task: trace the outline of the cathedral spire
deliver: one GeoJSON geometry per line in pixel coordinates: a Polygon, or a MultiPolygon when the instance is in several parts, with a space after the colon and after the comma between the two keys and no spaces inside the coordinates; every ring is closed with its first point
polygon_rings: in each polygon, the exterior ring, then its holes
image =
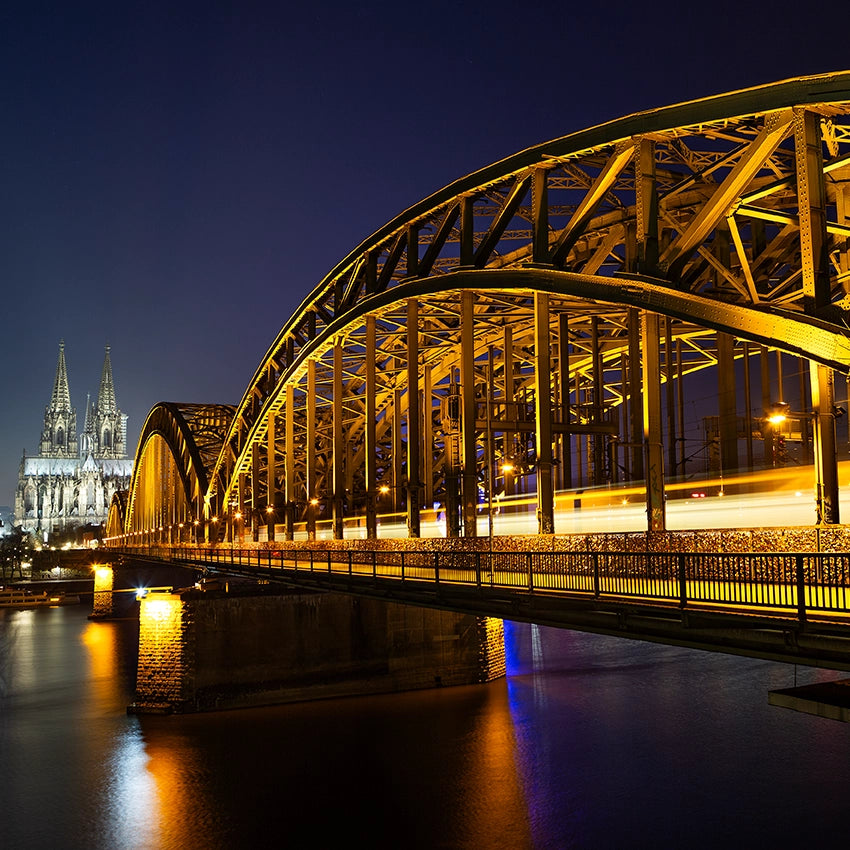
{"type": "Polygon", "coordinates": [[[100,385],[97,404],[97,411],[101,416],[115,414],[117,411],[117,404],[115,394],[110,353],[110,345],[105,346],[105,354],[100,385]]]}
{"type": "Polygon", "coordinates": [[[59,356],[50,406],[50,410],[55,411],[70,411],[71,405],[66,363],[64,349],[64,339],[59,343],[59,356]]]}
{"type": "Polygon", "coordinates": [[[73,457],[77,454],[76,413],[71,404],[63,339],[59,347],[59,356],[51,401],[45,410],[44,428],[41,435],[40,456],[73,457]]]}

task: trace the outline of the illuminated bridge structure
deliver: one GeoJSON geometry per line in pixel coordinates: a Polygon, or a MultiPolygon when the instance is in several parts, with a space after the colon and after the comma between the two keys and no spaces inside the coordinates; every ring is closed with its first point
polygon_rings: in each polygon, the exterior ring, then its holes
{"type": "Polygon", "coordinates": [[[393,219],[330,270],[286,323],[255,372],[238,406],[161,404],[152,410],[141,435],[130,494],[110,521],[110,535],[139,542],[287,538],[324,528],[333,538],[378,536],[378,515],[400,513],[411,537],[437,517],[446,536],[477,536],[481,501],[523,495],[534,501],[538,533],[556,533],[556,492],[645,482],[649,530],[665,529],[665,480],[684,472],[683,412],[699,372],[715,371],[717,462],[725,474],[770,462],[774,434],[750,414],[776,401],[776,366],[799,360],[799,428],[811,432],[819,522],[839,521],[834,375],[850,371],[850,72],[792,80],[637,114],[527,149],[456,181],[393,219]],[[743,430],[746,458],[738,457],[743,430]],[[749,380],[757,360],[760,380],[749,380]]]}
{"type": "Polygon", "coordinates": [[[529,510],[540,541],[565,531],[563,515],[598,492],[622,492],[646,505],[645,538],[666,534],[670,495],[687,480],[685,410],[708,395],[714,404],[706,437],[715,471],[746,486],[757,470],[775,467],[786,428],[812,470],[810,488],[817,526],[836,529],[839,521],[836,379],[850,371],[850,71],[786,81],[632,115],[530,148],[459,179],[395,217],[332,268],[285,323],[235,406],[157,404],[141,433],[130,493],[110,513],[107,545],[126,549],[181,545],[270,548],[287,541],[358,539],[362,546],[387,535],[497,541],[508,534],[509,516],[529,510]],[[785,410],[795,425],[769,425],[767,417],[793,372],[797,387],[785,410]]]}

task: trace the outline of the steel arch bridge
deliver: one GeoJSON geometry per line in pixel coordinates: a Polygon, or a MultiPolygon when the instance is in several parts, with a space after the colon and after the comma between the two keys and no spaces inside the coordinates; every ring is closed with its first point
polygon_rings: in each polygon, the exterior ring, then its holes
{"type": "Polygon", "coordinates": [[[539,533],[553,533],[555,490],[618,482],[645,482],[649,529],[664,529],[664,472],[682,468],[683,402],[691,374],[710,367],[718,371],[717,443],[726,470],[738,468],[740,362],[745,362],[745,428],[752,434],[749,360],[761,364],[761,402],[769,403],[769,351],[799,356],[811,383],[804,413],[812,428],[819,522],[839,521],[833,374],[850,370],[850,71],[781,82],[632,115],[530,148],[456,181],[392,219],[332,268],[284,325],[252,377],[238,407],[158,404],[144,425],[125,509],[115,504],[108,534],[173,540],[181,524],[200,528],[197,538],[213,541],[251,529],[255,540],[303,530],[314,536],[317,519],[328,520],[334,537],[343,538],[352,526],[374,538],[379,512],[403,514],[411,537],[422,534],[422,520],[438,510],[448,536],[475,536],[480,493],[524,493],[536,500],[539,533]]]}

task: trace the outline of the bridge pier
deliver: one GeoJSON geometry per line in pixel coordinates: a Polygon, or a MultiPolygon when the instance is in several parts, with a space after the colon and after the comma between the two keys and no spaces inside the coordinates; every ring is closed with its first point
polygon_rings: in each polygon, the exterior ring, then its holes
{"type": "Polygon", "coordinates": [[[113,567],[108,564],[97,564],[94,569],[94,580],[93,609],[89,619],[105,619],[114,616],[113,594],[114,582],[114,574],[113,567]]]}
{"type": "Polygon", "coordinates": [[[139,589],[171,587],[193,584],[198,571],[190,567],[161,562],[119,558],[112,557],[112,562],[99,562],[93,566],[94,574],[93,601],[92,612],[88,619],[97,620],[131,616],[135,615],[136,594],[139,589]]]}
{"type": "Polygon", "coordinates": [[[210,592],[192,589],[168,593],[151,593],[141,601],[137,687],[131,713],[184,713],[354,695],[487,682],[505,674],[503,628],[500,620],[323,592],[259,589],[255,584],[241,590],[232,584],[210,592]]]}

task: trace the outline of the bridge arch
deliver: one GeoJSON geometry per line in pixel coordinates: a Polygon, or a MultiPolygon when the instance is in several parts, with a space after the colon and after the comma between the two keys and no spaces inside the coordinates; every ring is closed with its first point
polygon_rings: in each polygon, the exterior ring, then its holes
{"type": "Polygon", "coordinates": [[[166,403],[156,404],[149,414],[141,432],[122,526],[124,533],[152,540],[197,540],[204,512],[204,501],[209,488],[209,474],[219,453],[234,411],[233,406],[166,403]]]}
{"type": "MultiPolygon", "coordinates": [[[[850,284],[850,71],[786,81],[633,115],[535,146],[454,182],[397,216],[354,249],[315,286],[272,343],[237,406],[207,476],[206,519],[238,510],[255,534],[282,521],[289,537],[299,521],[314,531],[317,514],[332,515],[335,537],[353,515],[371,537],[383,487],[389,488],[392,511],[406,515],[409,532],[417,535],[423,507],[440,503],[450,533],[474,533],[480,492],[536,491],[541,532],[551,531],[554,488],[651,478],[664,467],[677,469],[683,377],[712,365],[720,372],[718,442],[727,469],[738,465],[735,364],[757,357],[762,376],[762,398],[746,398],[746,429],[752,432],[751,410],[765,407],[770,357],[781,351],[801,358],[800,408],[817,448],[819,518],[837,521],[833,371],[850,371],[847,331],[850,284]]],[[[663,492],[647,490],[651,528],[663,523],[663,492]]],[[[186,500],[197,507],[203,487],[187,473],[181,478],[186,500]]],[[[190,466],[178,449],[178,471],[190,466]]]]}
{"type": "Polygon", "coordinates": [[[126,519],[127,495],[127,491],[117,491],[113,496],[108,511],[105,536],[107,539],[118,538],[124,533],[126,519]]]}

